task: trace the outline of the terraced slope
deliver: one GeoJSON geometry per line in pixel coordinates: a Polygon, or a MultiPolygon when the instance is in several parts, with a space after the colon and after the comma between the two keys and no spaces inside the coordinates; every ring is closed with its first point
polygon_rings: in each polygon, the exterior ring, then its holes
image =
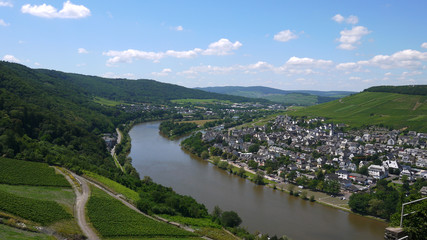
{"type": "Polygon", "coordinates": [[[427,132],[427,96],[377,92],[363,92],[358,94],[353,95],[331,102],[305,108],[289,111],[289,115],[300,116],[319,116],[327,118],[336,123],[345,123],[352,127],[359,127],[365,125],[383,125],[397,129],[406,128],[421,132],[427,132]]]}

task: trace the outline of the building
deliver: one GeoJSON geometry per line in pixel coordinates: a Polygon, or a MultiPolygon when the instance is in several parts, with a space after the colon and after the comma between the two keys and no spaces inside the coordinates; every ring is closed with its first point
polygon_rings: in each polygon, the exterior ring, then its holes
{"type": "Polygon", "coordinates": [[[387,177],[388,176],[388,172],[385,168],[384,166],[374,165],[370,165],[368,168],[368,172],[369,176],[371,176],[376,179],[382,179],[387,177]]]}

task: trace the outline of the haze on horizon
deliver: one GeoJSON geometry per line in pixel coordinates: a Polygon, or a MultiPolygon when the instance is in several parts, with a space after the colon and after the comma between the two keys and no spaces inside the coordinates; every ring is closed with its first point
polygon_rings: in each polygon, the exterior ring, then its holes
{"type": "Polygon", "coordinates": [[[46,0],[28,1],[0,0],[0,59],[23,64],[33,68],[41,68],[114,78],[149,79],[191,87],[226,86],[264,86],[287,90],[331,90],[360,91],[371,86],[387,85],[427,84],[427,14],[427,1],[422,0],[406,1],[389,0],[335,1],[187,1],[105,1],[83,0],[61,1],[46,0]]]}

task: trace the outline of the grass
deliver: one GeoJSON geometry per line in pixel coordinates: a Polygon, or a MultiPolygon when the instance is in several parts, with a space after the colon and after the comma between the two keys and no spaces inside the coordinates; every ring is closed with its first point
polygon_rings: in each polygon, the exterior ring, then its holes
{"type": "Polygon", "coordinates": [[[168,239],[173,238],[183,238],[198,237],[194,233],[188,232],[163,222],[158,222],[139,213],[129,208],[117,200],[113,198],[98,188],[91,186],[92,193],[87,205],[87,210],[90,221],[94,227],[104,238],[123,237],[127,239],[134,237],[137,238],[151,238],[155,239],[162,238],[168,239]]]}
{"type": "Polygon", "coordinates": [[[239,239],[234,236],[230,234],[222,229],[215,228],[209,227],[203,227],[198,229],[197,228],[196,233],[208,237],[212,239],[221,240],[234,240],[239,239]]]}
{"type": "Polygon", "coordinates": [[[75,200],[75,195],[72,189],[64,188],[53,187],[37,186],[26,186],[10,185],[0,184],[0,191],[2,191],[19,196],[39,200],[52,200],[67,207],[67,212],[72,213],[73,211],[73,207],[75,200]]]}
{"type": "Polygon", "coordinates": [[[55,173],[55,169],[44,163],[32,162],[12,159],[4,158],[0,158],[0,183],[15,185],[47,186],[67,187],[72,188],[68,182],[63,175],[55,173]]]}
{"type": "Polygon", "coordinates": [[[178,99],[174,100],[171,100],[171,102],[179,104],[184,104],[188,103],[193,104],[214,104],[221,103],[228,104],[232,104],[232,102],[227,100],[209,99],[178,99]]]}
{"type": "Polygon", "coordinates": [[[11,227],[6,225],[0,224],[0,239],[15,240],[52,240],[56,239],[55,237],[44,234],[26,231],[11,227]]]}
{"type": "Polygon", "coordinates": [[[195,123],[200,126],[203,126],[206,122],[210,122],[218,120],[219,119],[210,119],[206,120],[198,120],[184,121],[178,122],[181,123],[195,123]]]}
{"type": "Polygon", "coordinates": [[[57,221],[67,219],[71,219],[72,215],[69,213],[60,205],[57,202],[49,200],[41,200],[30,198],[20,196],[3,191],[0,190],[0,210],[4,211],[23,218],[39,223],[43,225],[48,225],[57,221]]]}
{"type": "Polygon", "coordinates": [[[114,107],[121,104],[124,104],[124,102],[111,100],[100,97],[94,97],[93,101],[102,105],[110,106],[114,107]]]}
{"type": "Polygon", "coordinates": [[[108,189],[116,193],[122,194],[124,197],[134,203],[136,203],[140,198],[139,194],[131,189],[128,188],[110,179],[91,172],[85,171],[84,170],[84,174],[88,177],[95,180],[108,189]]]}
{"type": "Polygon", "coordinates": [[[170,221],[180,223],[188,226],[205,227],[218,228],[222,228],[221,226],[213,222],[212,221],[211,219],[207,218],[192,218],[180,216],[160,215],[159,216],[170,221]]]}
{"type": "Polygon", "coordinates": [[[425,123],[427,120],[427,96],[398,94],[392,93],[365,92],[364,92],[330,102],[301,109],[295,109],[288,111],[288,115],[297,116],[317,116],[324,117],[335,123],[344,123],[352,127],[359,127],[371,125],[377,125],[381,124],[396,129],[408,128],[409,130],[413,130],[421,132],[427,132],[427,126],[425,123]]]}

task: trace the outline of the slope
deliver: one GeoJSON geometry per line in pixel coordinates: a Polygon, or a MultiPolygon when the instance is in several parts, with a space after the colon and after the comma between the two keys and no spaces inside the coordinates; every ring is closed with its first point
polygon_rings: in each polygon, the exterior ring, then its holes
{"type": "Polygon", "coordinates": [[[228,86],[224,87],[215,87],[197,88],[205,91],[231,95],[247,97],[252,98],[261,98],[280,103],[287,105],[293,105],[308,106],[326,102],[332,101],[338,98],[346,96],[351,94],[355,92],[341,91],[322,91],[300,90],[283,90],[272,88],[260,86],[243,87],[235,86],[228,86]]]}
{"type": "Polygon", "coordinates": [[[372,125],[383,125],[397,129],[406,128],[417,131],[427,132],[427,126],[425,123],[427,120],[427,96],[415,95],[410,95],[394,93],[374,92],[363,92],[358,94],[353,95],[331,102],[305,108],[289,111],[289,115],[300,116],[319,116],[324,117],[336,123],[345,123],[352,127],[358,127],[372,125]]]}

